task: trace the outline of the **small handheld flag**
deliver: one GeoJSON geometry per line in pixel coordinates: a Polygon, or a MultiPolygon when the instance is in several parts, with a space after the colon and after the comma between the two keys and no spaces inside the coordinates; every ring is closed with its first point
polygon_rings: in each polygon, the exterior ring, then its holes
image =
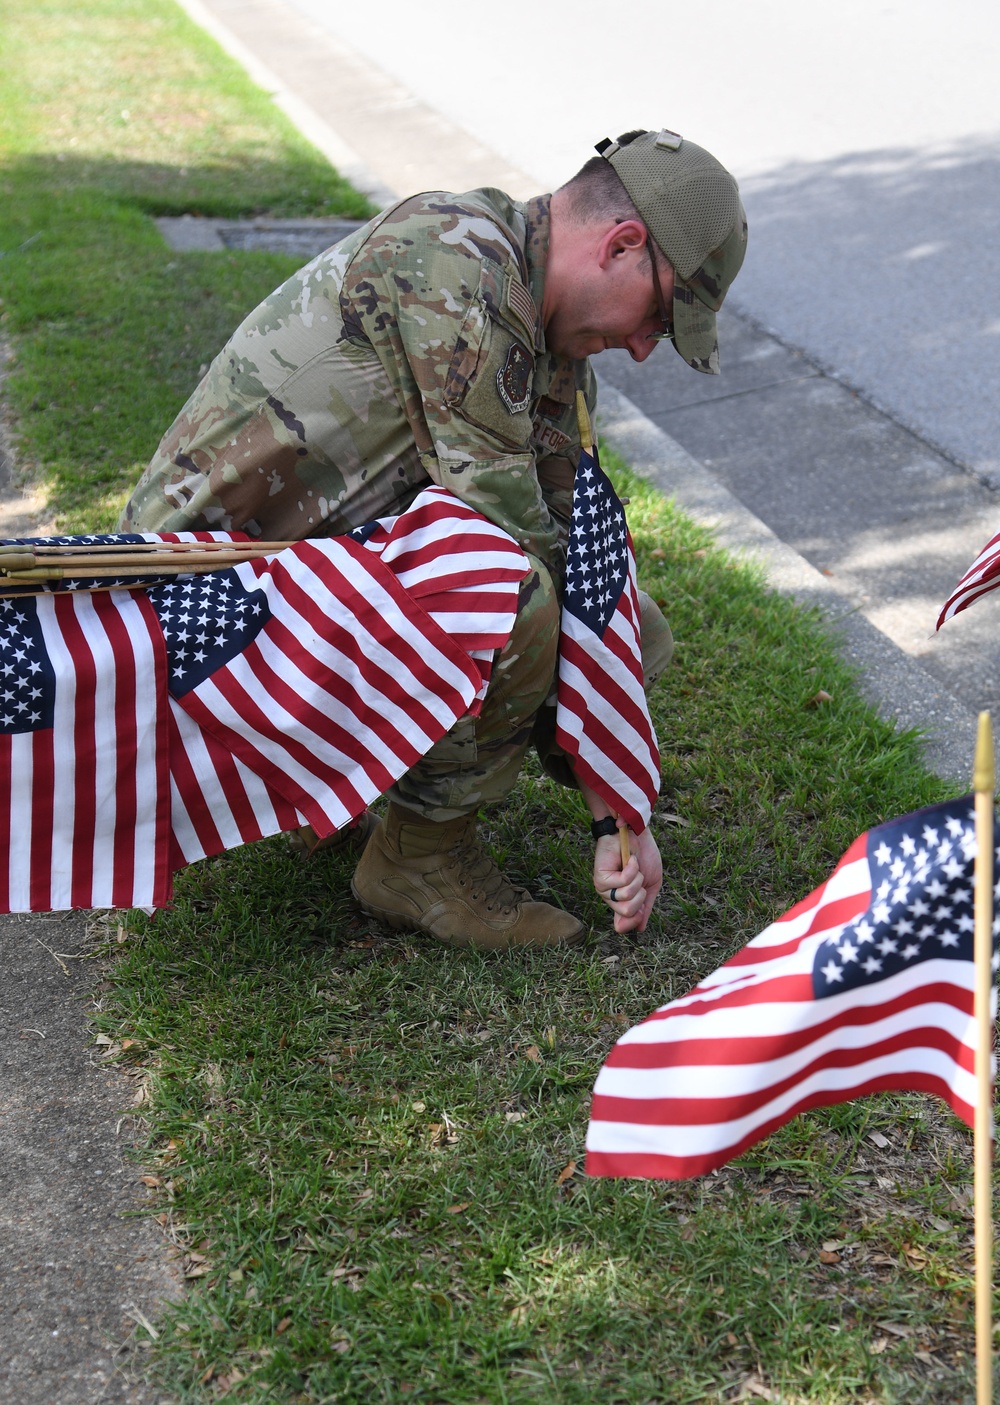
{"type": "Polygon", "coordinates": [[[804,1110],[887,1089],[914,1089],[937,1093],[971,1126],[977,1100],[975,1072],[973,865],[976,849],[973,800],[970,795],[884,824],[855,840],[829,879],[685,996],[665,1006],[620,1038],[597,1077],[587,1140],[587,1172],[594,1175],[686,1178],[711,1172],[804,1110]]]}
{"type": "Polygon", "coordinates": [[[659,788],[659,754],[643,688],[639,607],[634,556],[622,504],[600,466],[594,446],[585,441],[575,476],[561,627],[556,728],[556,741],[573,760],[575,771],[636,833],[646,829],[659,788]]]}
{"type": "Polygon", "coordinates": [[[940,611],[935,628],[939,630],[945,622],[966,609],[983,595],[997,588],[1000,583],[1000,533],[996,533],[987,543],[957,584],[940,611]]]}
{"type": "MultiPolygon", "coordinates": [[[[0,590],[0,644],[4,682],[0,698],[0,912],[162,905],[170,900],[172,871],[206,855],[308,823],[321,837],[349,823],[466,713],[479,711],[496,652],[509,638],[528,561],[511,537],[441,488],[431,487],[418,496],[407,512],[346,537],[306,541],[202,575],[187,573],[147,589],[91,589],[109,582],[100,564],[40,589],[36,580],[0,590]]],[[[147,541],[86,541],[86,558],[105,545],[141,555],[147,541]]],[[[12,543],[9,560],[44,554],[44,543],[12,543]]],[[[122,573],[132,583],[131,554],[122,573]]]]}

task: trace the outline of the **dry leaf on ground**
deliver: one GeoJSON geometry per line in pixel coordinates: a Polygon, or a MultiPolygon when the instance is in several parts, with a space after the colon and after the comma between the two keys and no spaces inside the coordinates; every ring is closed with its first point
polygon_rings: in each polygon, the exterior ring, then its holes
{"type": "Polygon", "coordinates": [[[928,1258],[927,1254],[919,1247],[908,1244],[903,1244],[903,1252],[908,1266],[914,1269],[920,1269],[926,1266],[928,1258]]]}
{"type": "Polygon", "coordinates": [[[882,1330],[896,1336],[904,1338],[913,1335],[915,1330],[913,1327],[903,1324],[885,1321],[877,1321],[876,1326],[882,1330]]]}
{"type": "Polygon", "coordinates": [[[759,1376],[755,1374],[743,1381],[738,1399],[745,1399],[754,1397],[770,1401],[778,1398],[775,1392],[763,1382],[759,1376]]]}

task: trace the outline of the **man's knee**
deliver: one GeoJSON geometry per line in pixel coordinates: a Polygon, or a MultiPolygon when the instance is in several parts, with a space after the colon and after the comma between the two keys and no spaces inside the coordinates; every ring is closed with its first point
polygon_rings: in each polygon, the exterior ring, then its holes
{"type": "Polygon", "coordinates": [[[483,708],[483,720],[489,732],[512,731],[527,724],[544,702],[551,689],[557,665],[559,632],[560,602],[555,582],[546,567],[536,558],[528,556],[533,568],[521,586],[517,614],[510,638],[495,660],[483,708]]]}
{"type": "Polygon", "coordinates": [[[540,562],[529,556],[533,570],[522,584],[514,627],[507,644],[495,659],[488,689],[479,715],[463,717],[389,792],[395,803],[435,821],[446,821],[504,798],[514,786],[530,740],[532,722],[552,688],[558,654],[559,598],[552,576],[540,562]]]}

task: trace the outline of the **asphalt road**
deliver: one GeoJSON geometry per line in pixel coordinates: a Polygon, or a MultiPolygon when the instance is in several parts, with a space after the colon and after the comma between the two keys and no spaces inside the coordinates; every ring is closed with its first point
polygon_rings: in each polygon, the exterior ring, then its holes
{"type": "Polygon", "coordinates": [[[735,307],[810,356],[939,448],[1000,486],[1000,218],[1000,109],[996,98],[1000,55],[1000,8],[991,0],[755,0],[721,0],[678,26],[676,12],[651,0],[635,0],[616,17],[596,0],[543,0],[526,25],[517,11],[469,5],[458,15],[450,0],[424,0],[418,11],[405,0],[382,0],[376,26],[364,7],[334,5],[328,0],[282,0],[406,86],[410,92],[548,189],[571,176],[599,139],[635,126],[670,126],[711,149],[739,177],[752,227],[748,257],[732,299],[735,307]]]}

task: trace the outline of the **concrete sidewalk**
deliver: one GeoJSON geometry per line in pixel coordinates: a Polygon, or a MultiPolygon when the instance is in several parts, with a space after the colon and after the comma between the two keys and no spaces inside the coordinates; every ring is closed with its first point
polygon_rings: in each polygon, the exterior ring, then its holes
{"type": "MultiPolygon", "coordinates": [[[[5,1052],[0,1061],[0,1277],[4,1309],[0,1314],[0,1405],[156,1405],[164,1397],[141,1379],[143,1325],[180,1291],[180,1280],[161,1229],[141,1215],[150,1194],[140,1183],[141,1166],[130,1157],[141,1133],[135,1114],[136,1083],[103,1061],[87,1019],[100,999],[101,976],[90,912],[0,916],[0,1024],[5,1034],[5,1052]]],[[[4,423],[0,417],[0,537],[51,532],[40,493],[20,493],[11,484],[11,457],[4,423]]],[[[0,398],[3,390],[4,348],[0,343],[0,398]]]]}
{"type": "Polygon", "coordinates": [[[152,1405],[164,1398],[137,1375],[143,1358],[136,1326],[156,1316],[165,1301],[180,1292],[180,1278],[167,1259],[167,1245],[160,1228],[139,1215],[149,1195],[139,1182],[140,1167],[128,1158],[138,1130],[133,1115],[137,1086],[112,1066],[102,1065],[100,1047],[88,1046],[86,1019],[100,981],[87,931],[90,913],[0,917],[0,1018],[5,1034],[5,1053],[0,1062],[0,1272],[4,1309],[0,1316],[0,1400],[6,1405],[152,1405]]]}

